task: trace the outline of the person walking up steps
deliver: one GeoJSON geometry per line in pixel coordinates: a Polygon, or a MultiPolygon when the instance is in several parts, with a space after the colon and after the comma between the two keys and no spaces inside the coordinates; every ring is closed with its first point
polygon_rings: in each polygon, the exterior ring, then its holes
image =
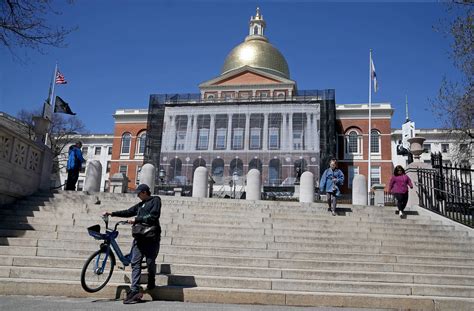
{"type": "Polygon", "coordinates": [[[394,172],[389,184],[389,192],[393,194],[396,199],[397,203],[398,211],[395,212],[399,214],[400,218],[404,218],[405,214],[404,215],[404,210],[407,204],[408,200],[408,187],[413,188],[411,180],[405,173],[405,171],[401,165],[397,165],[394,170],[394,172]]]}

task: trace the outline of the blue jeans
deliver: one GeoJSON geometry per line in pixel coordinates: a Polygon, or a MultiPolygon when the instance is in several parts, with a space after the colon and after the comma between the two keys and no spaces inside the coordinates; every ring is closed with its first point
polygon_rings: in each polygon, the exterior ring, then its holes
{"type": "Polygon", "coordinates": [[[160,244],[160,240],[153,239],[146,241],[138,241],[134,238],[131,252],[132,254],[131,260],[132,274],[131,290],[135,292],[139,292],[140,287],[141,267],[141,263],[144,257],[146,257],[147,268],[148,272],[148,285],[155,285],[156,265],[155,261],[157,256],[159,252],[160,244]]]}

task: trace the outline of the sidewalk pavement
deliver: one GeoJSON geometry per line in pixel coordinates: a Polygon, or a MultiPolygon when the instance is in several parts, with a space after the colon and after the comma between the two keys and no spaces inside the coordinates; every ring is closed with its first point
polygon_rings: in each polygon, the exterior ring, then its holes
{"type": "Polygon", "coordinates": [[[270,311],[371,311],[382,310],[386,311],[389,309],[362,309],[348,308],[310,307],[298,307],[262,305],[246,305],[198,303],[175,302],[161,301],[145,301],[141,303],[133,305],[123,305],[122,301],[116,300],[99,299],[95,300],[90,298],[79,299],[77,298],[55,297],[25,296],[0,296],[0,310],[10,311],[35,310],[108,310],[112,311],[119,310],[149,310],[172,311],[270,311]]]}

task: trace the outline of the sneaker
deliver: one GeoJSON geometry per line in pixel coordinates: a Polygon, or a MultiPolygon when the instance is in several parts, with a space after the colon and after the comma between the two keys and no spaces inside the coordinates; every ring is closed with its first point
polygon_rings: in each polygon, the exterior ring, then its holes
{"type": "Polygon", "coordinates": [[[332,211],[332,215],[335,216],[336,216],[336,212],[334,211],[332,211]]]}
{"type": "Polygon", "coordinates": [[[400,211],[399,214],[400,218],[403,218],[404,215],[402,211],[400,211]]]}
{"type": "Polygon", "coordinates": [[[141,298],[143,297],[143,294],[138,292],[131,291],[126,295],[128,296],[124,299],[123,304],[133,304],[141,302],[141,298]]]}

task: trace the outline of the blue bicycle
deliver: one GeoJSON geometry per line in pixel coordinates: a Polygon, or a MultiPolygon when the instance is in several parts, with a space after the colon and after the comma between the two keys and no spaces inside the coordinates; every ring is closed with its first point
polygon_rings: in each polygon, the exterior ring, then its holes
{"type": "Polygon", "coordinates": [[[116,262],[114,251],[124,266],[129,266],[131,259],[131,254],[124,255],[116,241],[119,233],[116,228],[120,225],[128,224],[127,221],[120,221],[116,223],[114,229],[112,230],[108,228],[109,220],[109,216],[103,216],[102,218],[105,223],[105,233],[100,233],[100,225],[98,224],[87,228],[89,235],[95,239],[105,241],[100,245],[100,249],[94,252],[86,261],[81,272],[81,284],[84,290],[91,293],[101,290],[110,280],[113,273],[116,262]]]}

